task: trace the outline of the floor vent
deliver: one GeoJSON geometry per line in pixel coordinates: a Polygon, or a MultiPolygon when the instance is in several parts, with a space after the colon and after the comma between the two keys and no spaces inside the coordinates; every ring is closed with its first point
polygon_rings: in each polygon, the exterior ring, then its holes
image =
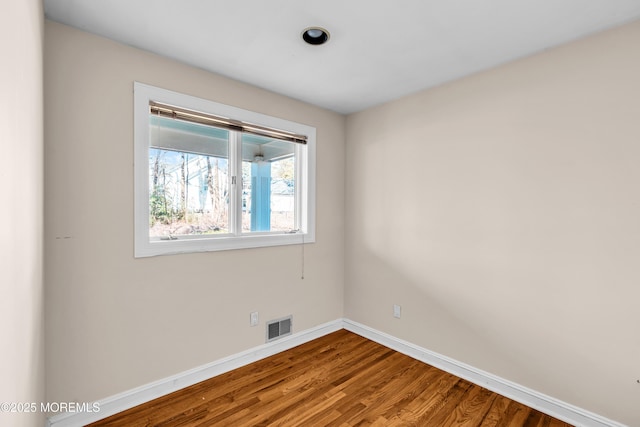
{"type": "Polygon", "coordinates": [[[288,316],[288,317],[280,319],[270,321],[266,323],[267,333],[266,342],[269,342],[291,334],[292,332],[292,316],[288,316]]]}

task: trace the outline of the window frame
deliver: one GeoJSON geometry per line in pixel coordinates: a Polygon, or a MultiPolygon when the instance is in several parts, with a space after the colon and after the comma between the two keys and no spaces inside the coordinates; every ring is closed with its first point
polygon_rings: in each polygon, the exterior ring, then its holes
{"type": "MultiPolygon", "coordinates": [[[[239,249],[310,243],[315,242],[315,185],[316,129],[310,126],[279,118],[164,89],[134,81],[134,254],[136,258],[165,255],[239,249]],[[149,146],[150,123],[149,104],[153,101],[201,112],[307,136],[307,142],[304,149],[297,149],[300,154],[296,182],[297,189],[300,230],[293,232],[270,232],[242,233],[238,229],[235,234],[186,236],[175,240],[151,240],[149,234],[149,146]]],[[[241,171],[234,171],[235,183],[231,187],[230,218],[242,214],[242,196],[241,171]]],[[[241,144],[235,144],[237,150],[241,150],[241,144]]],[[[232,153],[230,153],[230,168],[232,163],[232,153]]],[[[236,151],[235,156],[242,155],[236,151]]]]}

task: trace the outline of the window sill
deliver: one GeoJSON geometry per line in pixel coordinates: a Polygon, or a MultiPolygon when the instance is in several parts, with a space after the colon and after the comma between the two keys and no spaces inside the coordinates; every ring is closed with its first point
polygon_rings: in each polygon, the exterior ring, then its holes
{"type": "Polygon", "coordinates": [[[295,233],[293,234],[276,234],[244,235],[242,237],[232,236],[224,236],[213,238],[204,238],[190,237],[185,239],[167,240],[157,240],[142,242],[136,242],[135,249],[135,257],[138,258],[167,255],[201,252],[206,252],[241,249],[258,248],[263,247],[300,244],[315,243],[315,236],[309,233],[295,233]]]}

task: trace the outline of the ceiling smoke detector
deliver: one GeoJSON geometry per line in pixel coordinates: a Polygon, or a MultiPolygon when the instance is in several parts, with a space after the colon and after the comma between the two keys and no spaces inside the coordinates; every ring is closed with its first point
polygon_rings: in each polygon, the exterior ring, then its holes
{"type": "Polygon", "coordinates": [[[302,36],[303,40],[309,44],[314,45],[320,45],[326,43],[330,37],[329,33],[326,29],[319,27],[309,27],[303,31],[302,36]]]}

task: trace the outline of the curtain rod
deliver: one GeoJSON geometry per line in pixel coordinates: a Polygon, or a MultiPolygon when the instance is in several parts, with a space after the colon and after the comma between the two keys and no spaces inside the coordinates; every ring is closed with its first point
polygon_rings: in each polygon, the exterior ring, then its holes
{"type": "Polygon", "coordinates": [[[227,129],[277,139],[284,140],[290,142],[303,144],[307,144],[307,136],[254,124],[191,110],[151,101],[149,104],[150,108],[150,113],[163,117],[227,129]]]}

